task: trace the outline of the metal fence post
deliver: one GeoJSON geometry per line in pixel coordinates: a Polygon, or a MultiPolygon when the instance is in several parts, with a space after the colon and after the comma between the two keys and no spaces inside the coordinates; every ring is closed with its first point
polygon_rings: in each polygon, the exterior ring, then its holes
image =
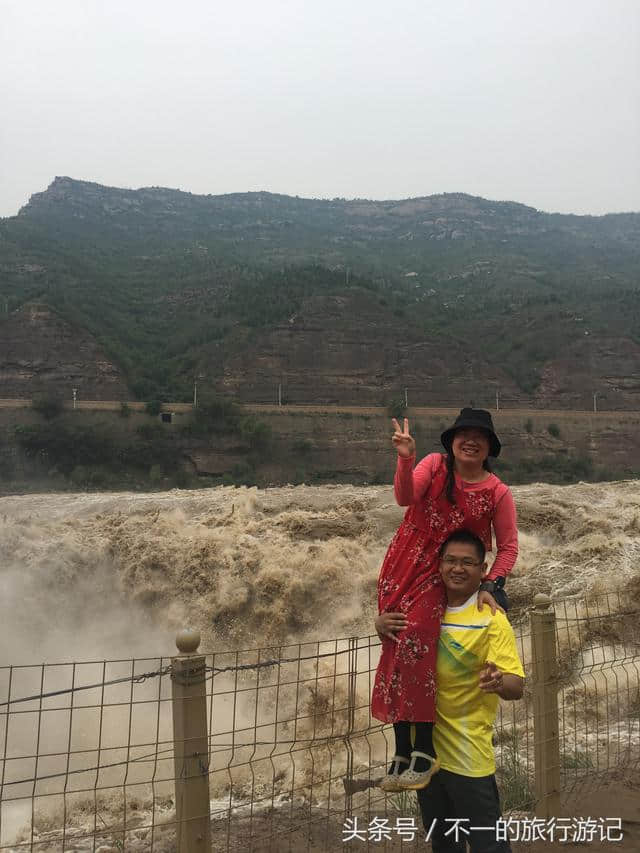
{"type": "Polygon", "coordinates": [[[176,822],[176,848],[179,853],[193,853],[211,850],[209,782],[209,749],[207,727],[206,688],[206,669],[205,656],[195,654],[201,640],[197,631],[181,630],[176,637],[176,645],[182,657],[173,658],[171,671],[174,747],[176,822]]]}
{"type": "Polygon", "coordinates": [[[535,780],[536,802],[536,816],[547,818],[559,815],[560,799],[560,749],[557,694],[558,690],[558,666],[556,654],[556,625],[555,612],[551,606],[551,598],[544,594],[537,594],[534,599],[535,608],[531,614],[531,628],[533,661],[535,780]]]}

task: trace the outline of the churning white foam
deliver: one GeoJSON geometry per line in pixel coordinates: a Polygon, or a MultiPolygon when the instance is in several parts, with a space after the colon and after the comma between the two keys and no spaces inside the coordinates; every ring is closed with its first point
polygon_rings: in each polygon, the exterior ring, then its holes
{"type": "MultiPolygon", "coordinates": [[[[231,487],[141,495],[133,493],[23,496],[0,498],[0,573],[4,614],[0,627],[2,660],[13,663],[172,654],[174,631],[186,624],[201,629],[204,651],[372,633],[376,578],[386,548],[403,515],[389,487],[338,486],[286,487],[263,490],[231,487]]],[[[527,604],[538,590],[562,596],[622,588],[635,597],[640,571],[640,489],[635,481],[567,486],[531,485],[513,488],[519,514],[521,553],[508,588],[516,604],[527,604]]]]}

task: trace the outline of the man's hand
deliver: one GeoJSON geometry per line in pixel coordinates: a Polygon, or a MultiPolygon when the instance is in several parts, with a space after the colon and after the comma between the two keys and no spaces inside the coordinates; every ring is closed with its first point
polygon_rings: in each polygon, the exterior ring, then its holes
{"type": "Polygon", "coordinates": [[[397,451],[398,455],[404,458],[409,458],[415,455],[416,449],[415,441],[411,436],[409,432],[409,421],[405,417],[402,430],[397,419],[393,418],[392,423],[395,431],[392,437],[392,441],[397,451]]]}
{"type": "Polygon", "coordinates": [[[487,661],[480,672],[479,683],[480,689],[488,693],[498,693],[503,685],[503,673],[494,663],[487,661]]]}
{"type": "Polygon", "coordinates": [[[375,629],[380,639],[388,638],[397,643],[399,639],[396,634],[406,629],[408,625],[407,619],[404,613],[400,612],[385,612],[378,615],[375,620],[375,629]]]}
{"type": "Polygon", "coordinates": [[[506,700],[516,700],[522,697],[524,680],[521,677],[510,673],[503,673],[492,661],[487,661],[481,669],[478,684],[481,690],[487,693],[495,693],[502,698],[506,700]]]}
{"type": "Polygon", "coordinates": [[[494,597],[486,590],[480,590],[478,594],[477,603],[477,608],[480,612],[483,608],[483,604],[487,604],[490,607],[492,615],[495,615],[497,609],[504,614],[505,612],[503,608],[498,605],[494,597]]]}

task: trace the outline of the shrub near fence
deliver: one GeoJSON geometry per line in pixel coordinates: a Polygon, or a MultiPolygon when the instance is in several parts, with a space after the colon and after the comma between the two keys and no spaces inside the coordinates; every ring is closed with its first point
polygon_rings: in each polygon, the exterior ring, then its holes
{"type": "MultiPolygon", "coordinates": [[[[311,851],[424,849],[424,835],[417,821],[414,795],[385,797],[372,783],[383,774],[393,751],[393,731],[370,718],[369,699],[379,652],[378,638],[362,637],[202,655],[194,651],[174,658],[7,667],[0,669],[0,848],[16,850],[122,850],[311,851]],[[345,820],[356,817],[365,831],[364,840],[345,841],[345,820]]],[[[539,601],[535,614],[513,614],[517,638],[528,679],[524,700],[501,705],[495,732],[497,774],[506,813],[548,815],[559,797],[587,779],[590,785],[604,784],[612,770],[637,766],[640,749],[640,660],[639,611],[613,595],[591,600],[539,601]]],[[[179,639],[185,654],[189,637],[179,639]]]]}

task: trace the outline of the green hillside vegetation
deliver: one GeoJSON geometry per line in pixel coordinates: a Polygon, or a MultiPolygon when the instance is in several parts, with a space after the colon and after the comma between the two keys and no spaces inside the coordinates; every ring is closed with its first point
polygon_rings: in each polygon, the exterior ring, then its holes
{"type": "Polygon", "coordinates": [[[222,353],[241,351],[252,335],[312,310],[321,312],[325,298],[350,292],[395,328],[410,328],[445,345],[453,339],[464,342],[466,349],[506,368],[527,394],[535,390],[543,364],[585,334],[609,333],[640,341],[640,214],[583,217],[546,214],[513,202],[493,202],[460,194],[388,202],[307,200],[263,193],[199,196],[166,189],[120,190],[61,177],[16,216],[0,221],[0,326],[9,313],[28,301],[44,301],[70,322],[89,330],[123,371],[134,395],[141,399],[190,399],[194,377],[202,368],[214,375],[222,353]]]}
{"type": "Polygon", "coordinates": [[[131,411],[123,407],[119,415],[82,411],[63,411],[56,397],[43,396],[35,401],[34,409],[39,417],[29,423],[20,423],[0,431],[0,478],[26,486],[28,480],[46,488],[192,488],[217,484],[254,485],[258,478],[257,470],[266,455],[273,457],[271,430],[269,426],[231,401],[205,396],[197,410],[179,426],[167,430],[153,414],[138,415],[131,423],[131,411]],[[197,476],[189,462],[189,449],[218,441],[225,438],[228,451],[240,460],[225,474],[216,478],[197,476]],[[10,452],[12,448],[19,449],[19,454],[10,452]]]}

